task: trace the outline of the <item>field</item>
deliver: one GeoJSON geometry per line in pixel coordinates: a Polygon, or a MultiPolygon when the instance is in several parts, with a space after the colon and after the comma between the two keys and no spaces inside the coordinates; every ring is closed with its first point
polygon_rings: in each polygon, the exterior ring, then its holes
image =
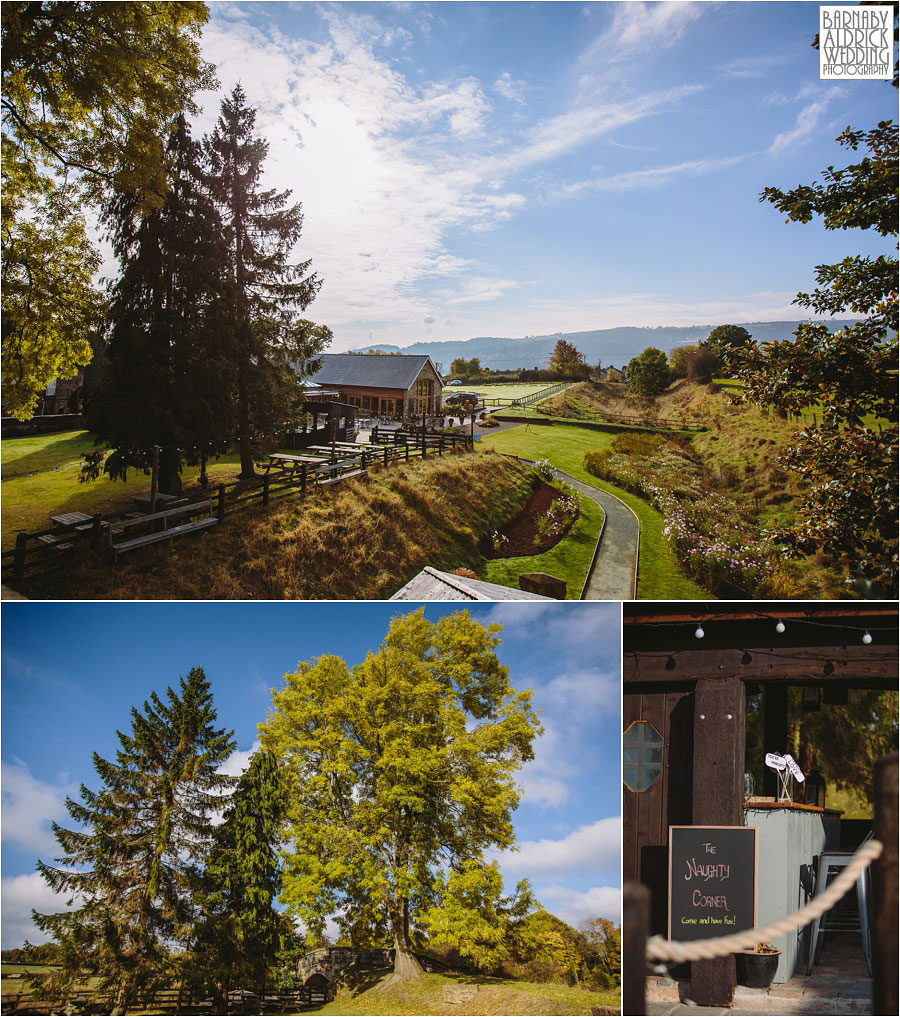
{"type": "Polygon", "coordinates": [[[514,382],[492,383],[470,383],[464,381],[461,386],[444,387],[444,397],[452,396],[454,390],[470,392],[489,398],[518,399],[552,386],[557,383],[546,381],[524,383],[514,382]]]}

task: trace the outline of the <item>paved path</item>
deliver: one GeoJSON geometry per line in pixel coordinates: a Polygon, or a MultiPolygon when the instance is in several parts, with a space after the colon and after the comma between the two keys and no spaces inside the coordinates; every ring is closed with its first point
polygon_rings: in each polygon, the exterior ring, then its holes
{"type": "Polygon", "coordinates": [[[631,600],[635,598],[634,582],[640,535],[639,521],[633,511],[612,494],[582,482],[573,477],[558,470],[554,470],[555,474],[572,487],[598,504],[606,514],[602,540],[583,598],[587,600],[631,600]]]}

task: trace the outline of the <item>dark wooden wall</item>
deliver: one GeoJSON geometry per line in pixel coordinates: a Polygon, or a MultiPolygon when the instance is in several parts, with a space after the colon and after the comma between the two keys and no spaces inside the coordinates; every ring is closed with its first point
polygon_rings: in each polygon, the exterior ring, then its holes
{"type": "Polygon", "coordinates": [[[667,878],[668,856],[668,826],[692,824],[692,795],[694,696],[688,689],[681,691],[625,691],[623,707],[623,732],[636,720],[650,721],[663,738],[663,773],[645,792],[633,792],[627,787],[623,788],[623,875],[625,882],[641,882],[652,890],[652,900],[650,920],[651,934],[666,934],[668,885],[667,878]]]}

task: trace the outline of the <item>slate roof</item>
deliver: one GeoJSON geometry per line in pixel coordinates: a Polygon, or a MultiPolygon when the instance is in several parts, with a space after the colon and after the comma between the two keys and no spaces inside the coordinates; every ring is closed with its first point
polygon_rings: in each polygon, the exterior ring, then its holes
{"type": "Polygon", "coordinates": [[[374,355],[324,354],[322,368],[310,379],[316,383],[329,386],[369,387],[383,389],[410,389],[423,368],[431,359],[426,355],[374,355]]]}
{"type": "Polygon", "coordinates": [[[500,585],[458,576],[426,566],[423,570],[389,598],[390,600],[425,601],[512,601],[533,600],[544,601],[552,599],[544,596],[500,585]]]}

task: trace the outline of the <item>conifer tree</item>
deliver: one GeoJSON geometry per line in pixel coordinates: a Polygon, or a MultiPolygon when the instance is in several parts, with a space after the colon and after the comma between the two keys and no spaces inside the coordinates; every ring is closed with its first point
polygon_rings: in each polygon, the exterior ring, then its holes
{"type": "Polygon", "coordinates": [[[68,798],[65,805],[75,825],[73,829],[52,826],[63,853],[56,868],[39,860],[37,868],[52,890],[71,898],[75,910],[46,915],[34,912],[36,926],[53,937],[62,949],[62,968],[49,979],[57,990],[94,976],[100,989],[113,991],[113,1013],[122,1013],[138,995],[166,982],[169,972],[168,944],[186,937],[192,919],[191,898],[196,887],[197,865],[208,851],[213,833],[210,817],[232,780],[216,771],[235,746],[231,733],[218,728],[210,687],[202,668],[193,668],[175,690],[168,688],[164,699],[154,692],[140,710],[132,708],[130,733],[117,732],[120,745],[112,761],[95,754],[92,761],[103,786],[95,792],[82,785],[80,803],[68,798]]]}
{"type": "Polygon", "coordinates": [[[290,191],[261,190],[262,167],[268,151],[268,142],[254,135],[256,110],[248,106],[246,95],[239,83],[222,103],[220,118],[204,142],[210,165],[209,188],[225,223],[233,288],[231,310],[237,343],[235,365],[242,479],[254,476],[253,442],[289,418],[289,407],[284,406],[285,388],[299,390],[300,375],[292,372],[289,360],[305,360],[321,351],[322,346],[307,348],[305,356],[296,356],[289,330],[296,313],[304,310],[312,301],[321,285],[314,272],[309,275],[310,260],[291,264],[288,259],[302,232],[303,217],[300,204],[288,205],[290,191]]]}
{"type": "Polygon", "coordinates": [[[253,755],[248,768],[241,777],[226,809],[224,821],[216,830],[213,847],[204,876],[203,920],[195,944],[197,958],[219,1004],[224,1003],[227,991],[233,987],[252,988],[259,996],[264,992],[267,970],[274,964],[289,927],[285,918],[272,906],[281,888],[278,841],[284,815],[285,801],[275,757],[272,753],[260,749],[253,755]]]}
{"type": "Polygon", "coordinates": [[[228,272],[223,229],[217,210],[200,186],[202,175],[202,147],[191,139],[184,116],[178,118],[169,141],[170,189],[161,207],[142,216],[140,196],[120,193],[107,205],[104,218],[123,272],[112,288],[110,314],[112,323],[101,382],[85,399],[86,422],[103,448],[87,458],[85,478],[97,476],[107,451],[112,450],[103,467],[112,479],[126,476],[129,466],[146,469],[153,445],[160,446],[160,491],[179,494],[183,457],[191,460],[220,453],[234,430],[231,372],[233,333],[228,315],[228,272]]]}

